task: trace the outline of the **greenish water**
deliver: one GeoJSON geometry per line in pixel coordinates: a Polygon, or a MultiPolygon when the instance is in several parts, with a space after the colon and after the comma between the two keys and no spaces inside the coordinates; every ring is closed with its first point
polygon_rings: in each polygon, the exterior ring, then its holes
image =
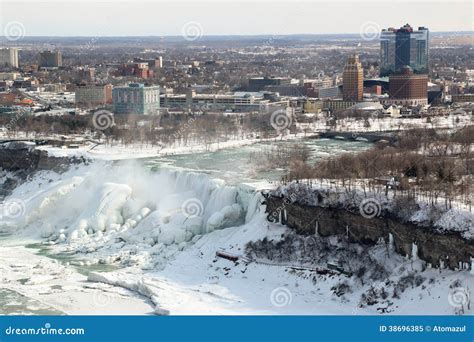
{"type": "Polygon", "coordinates": [[[10,228],[5,228],[0,226],[0,240],[4,240],[5,239],[10,235],[11,235],[11,233],[10,228]]]}
{"type": "Polygon", "coordinates": [[[78,258],[72,254],[56,253],[52,253],[51,249],[46,245],[39,243],[35,243],[24,246],[28,248],[37,250],[36,254],[43,256],[48,257],[57,261],[62,264],[68,263],[77,270],[78,273],[88,276],[92,272],[107,272],[116,270],[120,267],[114,265],[106,264],[98,264],[86,265],[86,260],[78,258]],[[79,265],[82,261],[83,265],[79,265]]]}
{"type": "Polygon", "coordinates": [[[0,289],[0,315],[63,315],[64,313],[34,299],[25,296],[17,292],[7,289],[0,289]]]}
{"type": "Polygon", "coordinates": [[[209,152],[179,155],[175,156],[149,158],[142,160],[145,166],[153,169],[157,169],[168,166],[189,169],[210,174],[214,178],[225,179],[227,183],[234,185],[243,182],[266,180],[274,181],[279,180],[286,170],[281,169],[268,169],[262,168],[260,157],[262,153],[270,151],[276,146],[283,146],[290,147],[296,144],[303,144],[310,150],[310,157],[309,162],[313,164],[324,158],[350,152],[358,152],[370,148],[372,144],[362,141],[354,141],[323,139],[309,139],[293,141],[283,141],[260,143],[234,148],[224,149],[214,152],[209,152]]]}

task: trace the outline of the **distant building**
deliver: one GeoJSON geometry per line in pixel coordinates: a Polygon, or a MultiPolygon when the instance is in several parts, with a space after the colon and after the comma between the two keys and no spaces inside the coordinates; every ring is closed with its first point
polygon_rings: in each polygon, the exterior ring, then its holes
{"type": "Polygon", "coordinates": [[[416,32],[410,25],[407,24],[399,29],[390,28],[382,30],[380,38],[380,76],[386,76],[395,73],[400,72],[403,67],[407,65],[413,69],[414,73],[428,74],[429,46],[429,29],[421,26],[416,32]]]}
{"type": "Polygon", "coordinates": [[[379,77],[381,78],[376,78],[364,79],[364,88],[371,88],[375,86],[380,86],[382,94],[384,93],[388,93],[389,89],[389,77],[379,77]]]}
{"type": "Polygon", "coordinates": [[[323,108],[323,101],[312,99],[307,99],[303,105],[303,111],[306,113],[314,113],[316,114],[321,112],[323,108]]]}
{"type": "Polygon", "coordinates": [[[321,99],[333,99],[340,98],[341,94],[341,91],[339,86],[335,86],[331,87],[325,87],[317,89],[317,97],[321,99]]]}
{"type": "Polygon", "coordinates": [[[460,94],[458,95],[452,95],[452,102],[456,103],[467,102],[474,102],[474,94],[460,94]]]}
{"type": "Polygon", "coordinates": [[[39,88],[41,91],[57,93],[61,92],[65,92],[67,87],[66,88],[66,84],[56,83],[52,83],[48,84],[41,84],[41,86],[39,88]]]}
{"type": "Polygon", "coordinates": [[[13,81],[21,76],[21,74],[16,72],[0,72],[0,81],[13,81]]]}
{"type": "Polygon", "coordinates": [[[277,86],[266,86],[264,87],[264,91],[274,92],[279,94],[281,96],[292,96],[290,97],[307,96],[308,91],[306,87],[302,86],[294,85],[281,85],[277,86]]]}
{"type": "Polygon", "coordinates": [[[95,68],[91,67],[81,67],[77,69],[77,76],[81,82],[93,82],[95,79],[95,72],[96,72],[95,68]]]}
{"type": "Polygon", "coordinates": [[[19,66],[18,48],[3,48],[1,49],[0,50],[0,67],[4,67],[5,66],[13,68],[18,68],[19,66]]]}
{"type": "Polygon", "coordinates": [[[382,94],[382,86],[378,85],[374,85],[370,87],[364,87],[364,93],[367,93],[372,95],[376,95],[378,96],[382,94]]]}
{"type": "Polygon", "coordinates": [[[159,113],[160,103],[159,86],[145,86],[144,84],[136,83],[132,83],[124,87],[115,87],[112,92],[112,94],[115,114],[134,114],[151,115],[159,113]]]}
{"type": "Polygon", "coordinates": [[[0,93],[0,105],[5,106],[10,106],[14,104],[15,103],[17,99],[17,95],[13,93],[1,92],[0,93]]]}
{"type": "Polygon", "coordinates": [[[328,77],[319,77],[321,78],[311,79],[306,79],[301,81],[302,85],[306,86],[304,87],[309,87],[317,89],[320,88],[326,87],[330,87],[334,84],[332,78],[328,77]]]}
{"type": "Polygon", "coordinates": [[[389,99],[385,101],[388,104],[395,104],[409,107],[428,104],[428,93],[427,89],[428,85],[428,78],[426,74],[414,74],[412,69],[408,66],[405,66],[399,73],[390,75],[389,80],[389,99]]]}
{"type": "Polygon", "coordinates": [[[13,82],[12,88],[21,89],[33,90],[37,89],[39,83],[38,80],[29,78],[16,78],[13,82]]]}
{"type": "Polygon", "coordinates": [[[60,51],[55,51],[47,50],[39,53],[38,64],[40,68],[55,68],[62,67],[62,55],[60,51]]]}
{"type": "Polygon", "coordinates": [[[215,111],[216,112],[222,111],[247,112],[266,112],[270,111],[274,108],[284,107],[288,106],[288,101],[279,101],[264,93],[260,92],[237,92],[230,94],[198,94],[192,89],[188,89],[186,94],[169,94],[161,95],[161,107],[167,108],[171,111],[180,111],[203,112],[215,111]]]}
{"type": "Polygon", "coordinates": [[[162,56],[160,56],[153,58],[149,59],[137,58],[134,59],[135,62],[140,62],[147,63],[149,68],[155,69],[159,69],[163,67],[163,63],[162,56]]]}
{"type": "Polygon", "coordinates": [[[143,79],[147,79],[152,77],[153,76],[153,72],[154,71],[150,70],[148,62],[144,62],[143,61],[139,62],[127,63],[120,66],[118,70],[118,76],[132,76],[143,79]]]}
{"type": "Polygon", "coordinates": [[[346,101],[361,101],[363,98],[363,70],[362,65],[357,54],[353,56],[349,57],[343,71],[343,99],[346,101]]]}
{"type": "Polygon", "coordinates": [[[76,87],[75,92],[75,97],[76,107],[81,108],[92,108],[112,103],[112,85],[93,85],[89,84],[87,85],[80,85],[76,87]]]}
{"type": "Polygon", "coordinates": [[[354,101],[334,100],[324,100],[323,105],[324,109],[329,109],[332,111],[342,111],[347,109],[357,104],[359,102],[354,101]]]}
{"type": "Polygon", "coordinates": [[[250,78],[249,81],[249,91],[254,92],[262,91],[266,86],[280,86],[287,85],[287,86],[291,84],[291,79],[289,78],[273,77],[258,77],[254,78],[250,78]]]}

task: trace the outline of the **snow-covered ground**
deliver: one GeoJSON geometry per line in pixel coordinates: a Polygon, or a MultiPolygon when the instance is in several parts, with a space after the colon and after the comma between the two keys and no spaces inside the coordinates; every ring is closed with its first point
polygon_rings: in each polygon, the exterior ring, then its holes
{"type": "MultiPolygon", "coordinates": [[[[83,140],[82,136],[70,136],[69,138],[82,144],[73,149],[64,147],[57,147],[48,145],[38,146],[37,149],[47,151],[49,156],[58,157],[82,157],[90,159],[107,160],[124,160],[176,155],[208,152],[212,152],[224,149],[241,147],[251,145],[258,143],[276,141],[288,141],[301,139],[306,136],[303,132],[289,135],[282,135],[272,138],[265,139],[261,138],[241,138],[211,143],[207,145],[199,142],[190,143],[183,145],[178,143],[167,146],[157,145],[153,146],[149,144],[135,143],[124,145],[119,142],[114,141],[107,144],[96,141],[83,140]]],[[[0,131],[0,139],[19,139],[33,139],[32,135],[28,136],[20,132],[11,138],[0,131]]],[[[50,136],[42,136],[37,139],[60,139],[59,136],[52,135],[50,136]]]]}
{"type": "Polygon", "coordinates": [[[87,143],[76,149],[69,149],[47,146],[38,148],[48,151],[49,155],[58,157],[73,156],[81,156],[93,159],[108,160],[120,160],[136,158],[142,158],[174,155],[194,153],[200,153],[210,151],[216,151],[220,149],[244,146],[263,141],[259,139],[239,139],[237,140],[230,140],[225,142],[213,143],[206,147],[201,144],[192,144],[185,146],[176,146],[164,147],[139,144],[122,145],[118,143],[114,143],[107,145],[97,145],[93,143],[87,143]]]}
{"type": "Polygon", "coordinates": [[[153,172],[136,163],[97,161],[89,165],[74,166],[62,175],[43,170],[17,188],[5,200],[1,207],[4,237],[0,242],[1,288],[21,294],[33,300],[33,305],[70,314],[118,313],[195,314],[379,314],[451,314],[455,312],[473,313],[467,305],[474,277],[468,270],[456,271],[428,269],[420,259],[409,260],[397,255],[383,244],[366,249],[345,243],[336,237],[325,239],[316,236],[304,237],[295,236],[284,226],[267,222],[259,191],[271,185],[265,183],[228,185],[203,173],[163,168],[153,172]],[[368,264],[367,275],[348,277],[337,272],[319,274],[315,267],[326,267],[326,261],[344,254],[351,257],[356,266],[368,264]],[[264,250],[264,256],[253,257],[248,252],[248,243],[263,244],[262,240],[275,246],[264,250]],[[266,256],[281,252],[280,242],[292,248],[287,261],[276,261],[266,256]],[[39,243],[45,249],[34,254],[34,249],[21,247],[25,239],[39,243]],[[215,256],[219,249],[238,257],[237,262],[215,256]]]}

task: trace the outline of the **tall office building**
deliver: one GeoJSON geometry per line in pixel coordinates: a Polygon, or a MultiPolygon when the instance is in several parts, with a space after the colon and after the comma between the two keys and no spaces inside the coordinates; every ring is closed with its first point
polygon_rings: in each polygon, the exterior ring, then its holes
{"type": "Polygon", "coordinates": [[[349,57],[344,67],[343,74],[343,99],[346,101],[361,101],[363,97],[363,68],[358,55],[353,55],[355,56],[349,57]]]}
{"type": "Polygon", "coordinates": [[[38,61],[39,67],[46,68],[54,68],[61,67],[62,65],[62,56],[60,51],[56,51],[46,50],[41,52],[40,51],[38,61]]]}
{"type": "Polygon", "coordinates": [[[140,114],[147,115],[158,114],[160,105],[159,86],[153,86],[145,87],[144,84],[132,83],[125,87],[114,87],[112,93],[115,114],[140,114]]]}
{"type": "Polygon", "coordinates": [[[19,65],[18,50],[17,48],[4,48],[0,49],[0,67],[4,67],[5,66],[13,68],[18,68],[19,65]]]}
{"type": "Polygon", "coordinates": [[[416,31],[409,25],[407,24],[398,29],[391,28],[382,30],[380,38],[380,76],[386,76],[391,74],[400,72],[404,66],[410,66],[415,73],[424,74],[428,73],[429,47],[429,28],[421,27],[416,31]]]}

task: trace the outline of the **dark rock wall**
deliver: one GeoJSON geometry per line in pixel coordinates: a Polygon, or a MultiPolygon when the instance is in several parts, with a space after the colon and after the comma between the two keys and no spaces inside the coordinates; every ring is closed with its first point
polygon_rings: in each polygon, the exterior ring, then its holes
{"type": "Polygon", "coordinates": [[[296,203],[291,203],[283,198],[268,195],[266,199],[266,211],[270,220],[275,218],[290,228],[295,229],[298,234],[313,234],[317,231],[320,235],[325,237],[333,235],[346,235],[350,241],[368,245],[372,245],[382,239],[388,243],[390,233],[393,237],[395,250],[400,254],[406,256],[411,256],[413,242],[418,246],[418,257],[438,268],[442,260],[446,267],[453,269],[459,268],[461,262],[471,264],[471,258],[474,258],[474,240],[466,240],[454,231],[445,233],[437,232],[429,227],[421,227],[414,224],[400,222],[394,218],[388,217],[376,217],[369,219],[342,209],[307,206],[296,203]]]}
{"type": "Polygon", "coordinates": [[[46,151],[28,148],[20,148],[10,149],[0,148],[0,168],[9,171],[18,171],[31,172],[37,170],[54,170],[59,171],[65,169],[72,163],[76,163],[85,161],[76,158],[56,157],[49,156],[46,151]]]}
{"type": "Polygon", "coordinates": [[[30,146],[21,146],[21,144],[17,144],[15,148],[0,148],[0,169],[12,172],[12,177],[7,179],[2,183],[0,183],[0,198],[2,198],[9,195],[13,190],[16,187],[31,176],[38,170],[52,170],[58,172],[62,172],[68,169],[71,164],[74,164],[88,162],[82,158],[53,157],[48,155],[47,151],[38,150],[30,146]]]}

